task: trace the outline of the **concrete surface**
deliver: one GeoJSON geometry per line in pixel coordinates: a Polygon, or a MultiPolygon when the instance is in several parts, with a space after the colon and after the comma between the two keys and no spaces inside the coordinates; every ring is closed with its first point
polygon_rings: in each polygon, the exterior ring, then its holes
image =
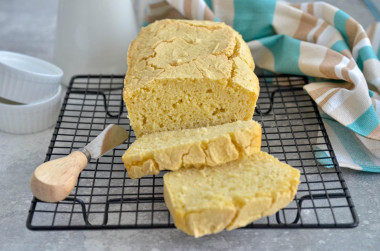
{"type": "MultiPolygon", "coordinates": [[[[378,250],[380,242],[380,192],[379,174],[368,174],[345,169],[343,173],[350,191],[360,219],[360,225],[354,229],[278,230],[241,230],[222,233],[197,239],[190,237],[175,229],[153,230],[82,231],[33,232],[26,229],[25,223],[32,196],[29,187],[29,180],[34,168],[44,160],[52,132],[52,128],[42,132],[30,135],[15,135],[0,133],[0,210],[0,250],[164,250],[173,249],[196,250],[200,249],[215,250],[233,249],[238,250],[256,249],[263,250],[378,250]]],[[[0,0],[0,50],[10,50],[35,56],[51,61],[53,50],[57,0],[0,0]]],[[[360,0],[342,0],[331,2],[347,12],[366,26],[375,21],[360,0]]]]}

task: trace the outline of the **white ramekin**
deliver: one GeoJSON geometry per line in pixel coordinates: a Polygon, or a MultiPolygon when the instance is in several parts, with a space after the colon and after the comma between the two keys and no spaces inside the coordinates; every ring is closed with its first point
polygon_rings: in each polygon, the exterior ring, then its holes
{"type": "Polygon", "coordinates": [[[62,79],[63,73],[60,68],[52,64],[37,58],[17,53],[6,51],[0,51],[0,97],[10,100],[25,104],[29,104],[48,99],[56,94],[62,79]]]}
{"type": "Polygon", "coordinates": [[[58,89],[53,96],[45,100],[37,102],[32,104],[22,105],[12,105],[0,103],[0,130],[5,132],[19,134],[23,134],[32,133],[36,132],[41,131],[51,126],[56,122],[59,111],[61,104],[62,88],[59,84],[58,89]]]}

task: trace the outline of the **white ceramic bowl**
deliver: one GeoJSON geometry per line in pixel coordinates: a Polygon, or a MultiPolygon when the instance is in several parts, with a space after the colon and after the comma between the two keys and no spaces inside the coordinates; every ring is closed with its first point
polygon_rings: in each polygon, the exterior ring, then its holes
{"type": "Polygon", "coordinates": [[[0,103],[0,130],[5,132],[19,134],[34,133],[45,129],[51,126],[56,122],[59,111],[61,104],[62,88],[59,84],[58,89],[53,96],[45,100],[31,104],[23,105],[12,105],[0,103]]]}
{"type": "Polygon", "coordinates": [[[48,99],[56,94],[62,79],[63,73],[61,69],[54,65],[40,59],[17,53],[6,51],[0,51],[0,97],[10,100],[25,104],[29,104],[48,99]]]}

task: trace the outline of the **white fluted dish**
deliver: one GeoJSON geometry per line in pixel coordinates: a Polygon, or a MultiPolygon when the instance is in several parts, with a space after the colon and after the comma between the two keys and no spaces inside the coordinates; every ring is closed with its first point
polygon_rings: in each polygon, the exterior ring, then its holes
{"type": "Polygon", "coordinates": [[[17,102],[25,104],[29,104],[45,100],[53,96],[57,91],[62,80],[63,72],[59,67],[40,59],[17,53],[6,51],[0,51],[0,97],[17,102]]]}
{"type": "Polygon", "coordinates": [[[3,103],[0,103],[0,130],[5,132],[17,134],[23,134],[32,133],[44,130],[51,126],[56,122],[61,105],[62,88],[59,84],[58,90],[53,96],[45,100],[37,102],[32,104],[22,105],[11,105],[3,103]]]}

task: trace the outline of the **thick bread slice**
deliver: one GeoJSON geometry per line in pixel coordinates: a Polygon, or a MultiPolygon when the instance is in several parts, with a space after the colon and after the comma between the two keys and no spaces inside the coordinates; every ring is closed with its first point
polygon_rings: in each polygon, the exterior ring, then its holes
{"type": "Polygon", "coordinates": [[[280,161],[274,157],[264,152],[257,152],[247,158],[243,158],[214,167],[192,168],[185,168],[164,175],[164,196],[166,204],[174,220],[175,226],[188,234],[196,237],[219,232],[225,229],[229,230],[242,227],[259,218],[273,214],[290,203],[295,196],[300,179],[300,171],[280,161]]]}
{"type": "Polygon", "coordinates": [[[182,167],[208,165],[212,166],[224,163],[238,158],[243,156],[247,156],[255,152],[260,151],[261,143],[261,128],[260,124],[252,120],[248,121],[239,121],[222,125],[191,129],[186,129],[174,131],[162,132],[145,135],[137,139],[127,150],[122,157],[124,163],[130,177],[133,178],[139,178],[146,175],[158,174],[160,170],[177,170],[182,167]]]}
{"type": "Polygon", "coordinates": [[[229,26],[219,22],[167,19],[158,21],[142,29],[137,37],[131,44],[128,51],[128,71],[126,75],[123,95],[128,111],[129,119],[137,137],[155,132],[194,128],[216,125],[242,120],[251,120],[259,93],[259,82],[253,71],[254,63],[249,48],[240,35],[229,26]]]}

